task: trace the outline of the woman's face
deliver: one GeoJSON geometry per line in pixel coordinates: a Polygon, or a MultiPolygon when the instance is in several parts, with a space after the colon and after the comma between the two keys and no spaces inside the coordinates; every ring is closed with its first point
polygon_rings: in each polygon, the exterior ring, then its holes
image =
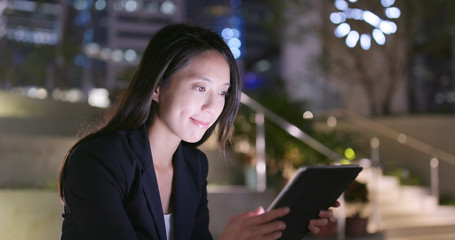
{"type": "Polygon", "coordinates": [[[187,142],[196,142],[200,140],[208,128],[215,122],[222,112],[225,102],[225,96],[230,86],[230,71],[228,63],[222,55],[215,51],[206,51],[190,61],[186,67],[175,73],[167,86],[163,88],[159,87],[154,94],[153,98],[158,104],[158,110],[153,122],[154,127],[161,126],[168,137],[175,137],[187,142]]]}

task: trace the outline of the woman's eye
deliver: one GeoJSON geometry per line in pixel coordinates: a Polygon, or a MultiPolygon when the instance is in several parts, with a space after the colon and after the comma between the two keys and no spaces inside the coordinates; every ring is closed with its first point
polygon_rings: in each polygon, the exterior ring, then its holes
{"type": "Polygon", "coordinates": [[[205,87],[201,86],[197,86],[194,88],[198,91],[203,92],[205,91],[205,87]]]}
{"type": "Polygon", "coordinates": [[[219,92],[219,95],[224,96],[228,95],[228,91],[223,91],[219,92]]]}

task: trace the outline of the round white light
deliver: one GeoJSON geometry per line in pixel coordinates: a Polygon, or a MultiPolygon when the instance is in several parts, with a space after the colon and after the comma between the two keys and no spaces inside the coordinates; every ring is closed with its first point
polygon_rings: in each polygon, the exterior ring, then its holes
{"type": "Polygon", "coordinates": [[[375,27],[378,27],[381,20],[378,16],[370,11],[364,11],[363,14],[363,18],[365,21],[366,22],[375,27]]]}
{"type": "Polygon", "coordinates": [[[397,28],[396,24],[394,22],[388,21],[382,21],[379,26],[379,28],[383,33],[387,34],[391,34],[396,32],[397,28]]]}
{"type": "Polygon", "coordinates": [[[339,25],[335,30],[335,36],[339,38],[346,36],[350,31],[351,29],[349,24],[347,23],[343,23],[339,25]]]}
{"type": "Polygon", "coordinates": [[[232,38],[227,42],[229,43],[227,43],[230,48],[240,48],[241,46],[241,41],[237,38],[232,38]]]}
{"type": "Polygon", "coordinates": [[[346,18],[345,14],[340,12],[341,13],[331,13],[330,18],[331,22],[335,24],[339,24],[345,21],[346,19],[346,18]]]}
{"type": "Polygon", "coordinates": [[[395,0],[381,0],[381,3],[383,7],[389,7],[395,3],[395,0]]]}
{"type": "Polygon", "coordinates": [[[355,44],[356,46],[358,39],[359,41],[359,33],[356,31],[350,31],[346,39],[346,45],[351,48],[355,47],[355,44]]]}
{"type": "Polygon", "coordinates": [[[373,32],[373,37],[377,44],[378,43],[380,45],[384,45],[386,40],[385,36],[382,31],[378,29],[374,29],[373,32]]]}
{"type": "Polygon", "coordinates": [[[396,7],[389,7],[391,8],[387,8],[385,11],[386,16],[391,19],[396,19],[400,17],[401,13],[400,9],[396,7]]]}
{"type": "Polygon", "coordinates": [[[348,7],[348,3],[346,1],[342,0],[336,0],[335,3],[335,7],[340,10],[343,11],[347,9],[348,7]]]}
{"type": "Polygon", "coordinates": [[[103,10],[104,8],[105,10],[106,4],[105,0],[97,0],[95,3],[95,9],[99,11],[103,10]]]}
{"type": "Polygon", "coordinates": [[[136,51],[132,49],[127,49],[129,50],[125,51],[124,57],[126,61],[131,62],[135,61],[137,57],[136,51]]]}
{"type": "Polygon", "coordinates": [[[362,48],[363,49],[365,50],[369,50],[371,46],[371,39],[370,35],[366,34],[362,34],[360,38],[360,44],[362,48]]]}
{"type": "Polygon", "coordinates": [[[161,12],[165,13],[163,14],[171,15],[175,13],[176,9],[176,8],[175,4],[171,1],[167,1],[163,2],[160,8],[161,12]]]}
{"type": "Polygon", "coordinates": [[[125,4],[125,10],[129,12],[131,12],[136,11],[138,6],[137,1],[133,0],[128,0],[125,4]]]}
{"type": "Polygon", "coordinates": [[[111,54],[111,59],[116,62],[118,62],[122,61],[123,56],[123,52],[120,50],[114,50],[111,54]]]}
{"type": "Polygon", "coordinates": [[[239,58],[241,55],[241,51],[237,48],[230,48],[231,51],[235,59],[239,58]]]}
{"type": "Polygon", "coordinates": [[[233,38],[234,34],[233,30],[230,28],[224,28],[221,33],[221,36],[225,39],[229,39],[233,38]]]}

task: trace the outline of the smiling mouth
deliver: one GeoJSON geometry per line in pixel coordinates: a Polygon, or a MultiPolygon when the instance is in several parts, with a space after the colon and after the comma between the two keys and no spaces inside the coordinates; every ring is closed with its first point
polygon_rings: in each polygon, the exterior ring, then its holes
{"type": "Polygon", "coordinates": [[[208,122],[197,120],[193,118],[190,118],[193,123],[199,127],[203,129],[208,129],[210,127],[210,123],[208,122]]]}

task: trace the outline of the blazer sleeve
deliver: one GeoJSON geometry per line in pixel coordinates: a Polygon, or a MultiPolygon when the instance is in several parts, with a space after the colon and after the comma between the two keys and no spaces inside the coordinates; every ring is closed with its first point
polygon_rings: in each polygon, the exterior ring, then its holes
{"type": "MultiPolygon", "coordinates": [[[[70,239],[118,239],[133,240],[138,238],[132,225],[122,204],[122,200],[127,191],[126,187],[124,170],[120,166],[114,159],[105,159],[113,157],[105,154],[95,154],[92,149],[88,151],[83,149],[76,149],[72,154],[68,160],[67,175],[64,188],[65,202],[65,209],[64,220],[61,239],[65,240],[70,239]]],[[[104,148],[101,146],[96,146],[96,148],[104,148]]],[[[104,153],[109,152],[105,148],[104,153]]]]}

